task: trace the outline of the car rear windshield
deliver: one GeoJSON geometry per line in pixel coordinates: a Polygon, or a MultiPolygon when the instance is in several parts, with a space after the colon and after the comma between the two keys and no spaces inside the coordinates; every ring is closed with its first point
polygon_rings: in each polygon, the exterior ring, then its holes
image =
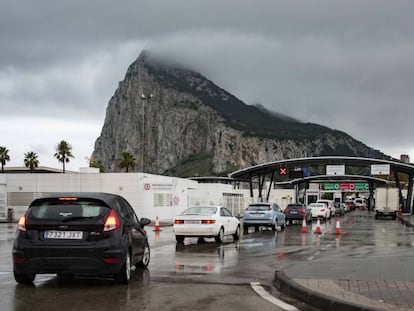
{"type": "Polygon", "coordinates": [[[300,209],[304,208],[303,205],[298,204],[296,205],[295,205],[291,204],[293,205],[288,205],[287,208],[292,209],[300,209]]]}
{"type": "Polygon", "coordinates": [[[184,211],[181,215],[212,215],[216,213],[217,209],[216,207],[193,207],[184,211]]]}
{"type": "Polygon", "coordinates": [[[101,201],[93,199],[75,198],[54,198],[50,199],[37,200],[32,204],[28,214],[28,217],[35,219],[50,220],[63,220],[61,221],[87,218],[96,218],[106,214],[109,208],[101,201]]]}
{"type": "Polygon", "coordinates": [[[247,210],[252,211],[265,211],[270,209],[270,205],[250,205],[247,210]]]}

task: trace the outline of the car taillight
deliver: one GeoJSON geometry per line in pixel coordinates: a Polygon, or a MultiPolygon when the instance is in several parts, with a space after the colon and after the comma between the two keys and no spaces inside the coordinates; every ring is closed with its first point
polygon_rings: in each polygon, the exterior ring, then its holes
{"type": "Polygon", "coordinates": [[[174,224],[184,224],[184,220],[179,219],[175,219],[177,220],[174,220],[174,224]]]}
{"type": "Polygon", "coordinates": [[[321,212],[325,211],[325,208],[321,208],[320,211],[323,211],[321,212]]]}
{"type": "Polygon", "coordinates": [[[299,209],[300,214],[301,213],[305,213],[305,210],[303,209],[299,209]]]}
{"type": "Polygon", "coordinates": [[[18,230],[25,232],[26,230],[26,214],[22,215],[24,216],[21,216],[18,222],[18,230]]]}
{"type": "Polygon", "coordinates": [[[207,220],[203,220],[202,219],[201,224],[215,224],[216,220],[212,219],[205,219],[207,220]]]}
{"type": "Polygon", "coordinates": [[[289,209],[286,208],[284,211],[284,213],[289,213],[289,209]]]}
{"type": "Polygon", "coordinates": [[[120,227],[120,223],[118,215],[116,214],[115,210],[111,210],[111,211],[106,219],[104,226],[104,231],[111,231],[116,229],[120,227]]]}

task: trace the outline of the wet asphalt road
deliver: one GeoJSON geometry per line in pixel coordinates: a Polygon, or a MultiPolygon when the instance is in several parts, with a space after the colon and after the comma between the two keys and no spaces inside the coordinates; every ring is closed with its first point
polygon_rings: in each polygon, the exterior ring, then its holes
{"type": "MultiPolygon", "coordinates": [[[[311,309],[281,295],[272,286],[274,271],[285,267],[294,268],[296,263],[311,262],[315,260],[330,260],[339,262],[350,257],[390,254],[411,260],[411,254],[414,243],[414,232],[392,220],[375,220],[370,212],[357,210],[340,218],[341,235],[335,235],[335,219],[321,223],[322,234],[315,234],[316,222],[309,224],[307,233],[301,233],[301,224],[287,227],[285,231],[273,232],[269,230],[243,234],[239,242],[234,242],[229,236],[221,246],[210,239],[203,242],[196,239],[186,239],[185,245],[176,245],[171,227],[162,227],[162,231],[158,233],[152,231],[152,227],[147,227],[151,248],[151,262],[148,269],[133,271],[131,283],[127,286],[115,285],[111,279],[76,279],[65,284],[58,284],[55,275],[37,275],[34,286],[22,286],[15,283],[12,273],[11,252],[15,229],[15,224],[0,224],[0,311],[17,310],[265,310],[283,310],[260,297],[251,287],[251,282],[259,282],[263,288],[273,295],[303,310],[311,309]]],[[[317,271],[304,271],[309,274],[317,271]]]]}

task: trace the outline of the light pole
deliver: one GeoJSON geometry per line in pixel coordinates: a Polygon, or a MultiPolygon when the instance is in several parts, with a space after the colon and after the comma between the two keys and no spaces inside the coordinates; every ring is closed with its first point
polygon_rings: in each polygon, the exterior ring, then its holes
{"type": "Polygon", "coordinates": [[[146,95],[147,94],[142,94],[141,97],[143,101],[143,127],[142,131],[143,135],[142,139],[143,143],[142,162],[142,172],[146,171],[145,170],[146,151],[146,137],[145,128],[146,130],[145,117],[146,113],[145,108],[145,104],[148,100],[149,102],[153,96],[152,94],[146,95]]]}

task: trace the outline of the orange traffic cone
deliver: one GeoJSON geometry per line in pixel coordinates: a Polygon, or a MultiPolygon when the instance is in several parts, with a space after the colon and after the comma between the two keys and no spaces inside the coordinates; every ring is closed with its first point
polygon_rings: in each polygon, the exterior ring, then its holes
{"type": "Polygon", "coordinates": [[[161,231],[160,228],[158,217],[159,216],[156,216],[155,227],[153,231],[157,232],[161,231]]]}
{"type": "Polygon", "coordinates": [[[317,221],[317,223],[316,228],[314,233],[320,234],[322,233],[321,229],[320,220],[318,216],[317,221]]]}
{"type": "Polygon", "coordinates": [[[302,233],[306,233],[307,231],[306,219],[304,215],[303,219],[301,231],[302,233]]]}
{"type": "Polygon", "coordinates": [[[335,233],[336,235],[340,235],[341,233],[340,222],[338,217],[336,220],[336,228],[335,233]]]}

